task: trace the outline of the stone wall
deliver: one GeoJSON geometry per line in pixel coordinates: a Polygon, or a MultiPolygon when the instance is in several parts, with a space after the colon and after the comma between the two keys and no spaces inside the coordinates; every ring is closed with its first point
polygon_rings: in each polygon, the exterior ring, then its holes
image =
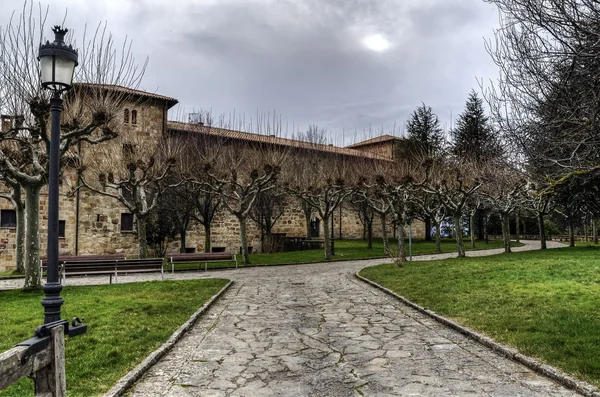
{"type": "MultiPolygon", "coordinates": [[[[59,220],[65,221],[65,236],[59,239],[59,253],[63,255],[112,254],[120,253],[128,257],[138,257],[138,241],[134,226],[133,231],[121,231],[121,214],[129,212],[123,205],[113,198],[82,190],[78,193],[70,194],[77,183],[77,177],[74,169],[68,168],[63,171],[61,188],[59,220]]],[[[133,132],[135,137],[145,140],[153,140],[164,132],[165,106],[161,101],[149,100],[150,101],[128,103],[123,107],[129,109],[129,122],[125,123],[121,115],[121,130],[127,133],[133,132]],[[137,110],[137,124],[132,124],[132,110],[137,110]]],[[[216,216],[212,225],[211,246],[215,249],[223,249],[229,252],[239,252],[240,245],[239,226],[236,218],[222,209],[216,216]]],[[[275,225],[273,232],[292,237],[306,237],[306,225],[304,215],[298,200],[290,199],[284,213],[275,225]]],[[[363,226],[355,212],[345,205],[341,211],[337,210],[334,215],[334,234],[336,239],[358,239],[363,237],[363,226]]],[[[0,228],[0,270],[9,270],[15,268],[15,228],[0,228]]],[[[46,254],[47,237],[47,190],[43,189],[40,196],[40,244],[42,256],[46,254]]],[[[187,235],[186,247],[199,252],[204,250],[204,231],[201,225],[193,223],[187,235]]],[[[250,218],[247,223],[248,244],[254,252],[261,252],[261,230],[250,218]]],[[[122,142],[114,141],[105,144],[115,146],[107,151],[107,160],[117,163],[122,153],[122,142]]],[[[413,236],[424,237],[424,225],[417,221],[413,227],[413,236]]],[[[391,155],[391,145],[372,148],[380,154],[391,155]]],[[[381,237],[381,226],[377,217],[373,226],[374,238],[381,237]]],[[[179,251],[179,239],[169,244],[169,252],[179,251]]],[[[13,209],[11,203],[6,200],[0,200],[0,209],[13,209]]],[[[320,221],[319,230],[319,237],[323,238],[323,225],[320,221]]],[[[388,234],[392,238],[391,222],[388,222],[388,234]]],[[[82,150],[84,154],[88,150],[84,144],[82,150]]]]}

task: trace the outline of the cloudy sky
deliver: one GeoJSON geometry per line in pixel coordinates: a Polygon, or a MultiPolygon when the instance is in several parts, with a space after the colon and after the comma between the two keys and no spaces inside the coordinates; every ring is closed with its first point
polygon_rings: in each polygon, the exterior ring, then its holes
{"type": "MultiPolygon", "coordinates": [[[[148,55],[149,65],[140,89],[178,98],[180,105],[173,110],[172,118],[184,118],[186,113],[198,109],[211,110],[214,115],[236,113],[245,115],[247,123],[259,113],[278,112],[288,133],[315,124],[328,129],[333,142],[347,144],[383,132],[400,135],[411,112],[422,102],[432,107],[446,128],[462,109],[470,89],[479,89],[477,79],[496,79],[497,71],[484,47],[484,39],[492,37],[499,20],[496,9],[482,0],[101,0],[53,0],[47,26],[61,23],[67,10],[66,27],[75,29],[75,40],[84,28],[105,20],[118,41],[131,38],[135,55],[141,62],[148,55]]],[[[3,10],[22,8],[22,0],[3,0],[3,10]]],[[[0,14],[0,25],[7,24],[8,12],[0,14]]]]}

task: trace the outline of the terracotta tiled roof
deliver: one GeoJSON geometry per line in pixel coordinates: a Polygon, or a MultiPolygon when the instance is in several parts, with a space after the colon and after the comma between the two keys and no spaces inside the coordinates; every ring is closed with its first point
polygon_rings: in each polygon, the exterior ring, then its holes
{"type": "Polygon", "coordinates": [[[73,85],[78,86],[98,87],[112,90],[136,96],[160,100],[167,102],[169,108],[170,108],[178,103],[178,100],[174,98],[156,94],[154,93],[138,90],[122,86],[116,85],[101,84],[91,83],[76,83],[73,85]]]}
{"type": "Polygon", "coordinates": [[[353,149],[313,143],[278,137],[274,136],[257,134],[214,127],[210,127],[193,124],[172,121],[168,121],[168,130],[198,132],[218,137],[249,141],[254,142],[269,143],[274,145],[278,145],[339,154],[341,155],[389,161],[388,158],[373,153],[361,151],[353,149]]]}
{"type": "Polygon", "coordinates": [[[347,146],[347,148],[353,148],[366,146],[390,141],[403,140],[406,138],[402,138],[387,134],[386,135],[382,135],[368,140],[363,141],[347,146]]]}

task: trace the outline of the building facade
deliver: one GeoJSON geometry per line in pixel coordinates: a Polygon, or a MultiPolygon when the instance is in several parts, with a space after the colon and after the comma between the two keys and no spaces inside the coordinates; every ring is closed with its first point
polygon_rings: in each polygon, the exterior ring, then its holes
{"type": "MultiPolygon", "coordinates": [[[[110,254],[122,253],[127,257],[137,257],[139,245],[133,216],[120,202],[113,198],[100,195],[85,189],[74,190],[78,183],[78,177],[75,169],[66,166],[61,176],[61,187],[59,220],[59,255],[110,254]]],[[[151,93],[111,85],[110,89],[120,90],[130,98],[123,104],[121,126],[122,130],[151,140],[168,133],[198,133],[198,126],[168,121],[168,111],[177,103],[176,99],[151,93]]],[[[293,147],[318,153],[334,153],[352,157],[378,159],[393,159],[394,145],[398,144],[398,138],[387,136],[374,142],[367,141],[345,148],[326,145],[319,145],[277,137],[216,128],[206,128],[203,132],[233,139],[293,147]]],[[[14,207],[8,200],[0,200],[0,270],[10,270],[15,268],[16,232],[16,219],[14,207]]],[[[216,216],[211,227],[211,246],[213,251],[238,252],[240,244],[238,221],[223,208],[216,216]]],[[[289,199],[283,214],[274,226],[273,233],[292,237],[306,237],[307,227],[304,214],[297,199],[289,199]]],[[[336,239],[363,239],[365,229],[356,212],[348,206],[343,206],[334,214],[334,235],[336,239]]],[[[191,252],[204,250],[204,228],[193,222],[188,229],[185,251],[191,252]]],[[[47,190],[43,189],[40,195],[40,238],[41,256],[45,255],[47,228],[47,190]]],[[[261,252],[261,229],[252,221],[247,221],[248,246],[254,252],[261,252]]],[[[312,236],[323,237],[323,226],[321,220],[313,215],[310,222],[312,236]]],[[[424,226],[418,222],[413,225],[413,236],[424,237],[424,226]]],[[[382,236],[379,220],[375,219],[373,229],[375,238],[382,236]]],[[[2,115],[2,128],[10,128],[11,119],[2,115]]],[[[169,248],[170,252],[179,251],[179,241],[175,240],[169,248]]],[[[390,225],[389,236],[393,235],[390,225]]]]}

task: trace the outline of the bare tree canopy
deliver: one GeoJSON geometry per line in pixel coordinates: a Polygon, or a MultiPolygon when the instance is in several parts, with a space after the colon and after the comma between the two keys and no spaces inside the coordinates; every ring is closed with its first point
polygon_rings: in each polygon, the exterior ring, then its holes
{"type": "MultiPolygon", "coordinates": [[[[42,89],[38,57],[39,46],[50,31],[46,26],[47,9],[26,0],[20,13],[15,12],[7,25],[0,27],[0,113],[6,117],[5,131],[0,137],[0,170],[2,174],[19,184],[25,193],[26,222],[25,245],[27,249],[25,257],[25,288],[40,288],[39,261],[39,210],[40,190],[46,183],[48,175],[49,131],[50,109],[48,92],[42,89]]],[[[125,93],[100,88],[112,85],[137,86],[145,70],[145,62],[139,66],[131,55],[130,42],[125,42],[119,50],[105,25],[100,24],[90,36],[84,32],[79,50],[79,66],[76,70],[75,82],[83,82],[87,85],[78,85],[66,96],[62,117],[60,150],[62,158],[74,156],[68,150],[81,142],[97,143],[114,137],[119,129],[115,120],[117,113],[126,97],[125,93]]],[[[71,43],[73,38],[68,36],[66,41],[71,43]]]]}

